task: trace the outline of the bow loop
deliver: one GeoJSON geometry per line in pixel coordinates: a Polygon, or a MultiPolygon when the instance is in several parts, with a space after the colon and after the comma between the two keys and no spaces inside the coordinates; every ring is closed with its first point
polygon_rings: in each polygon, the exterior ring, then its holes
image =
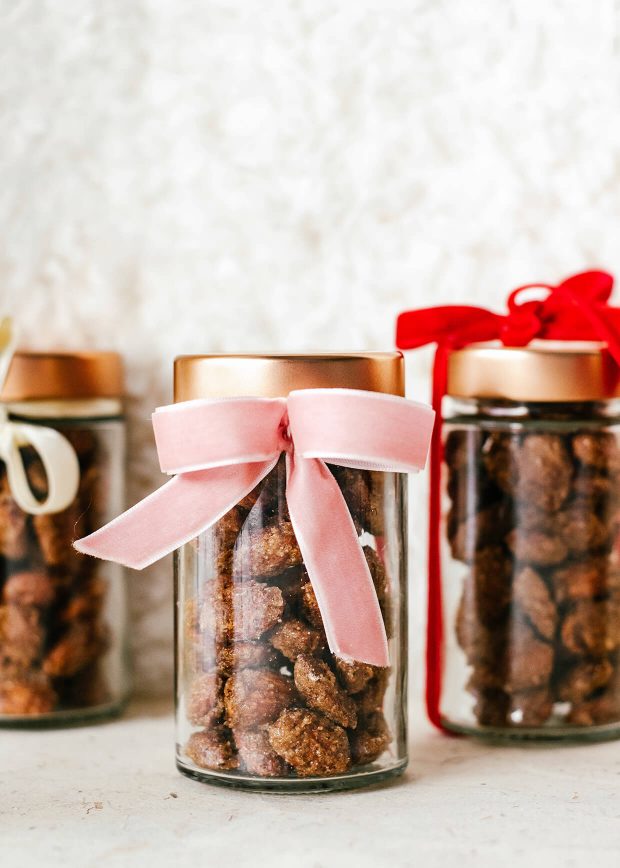
{"type": "Polygon", "coordinates": [[[74,499],[77,493],[79,482],[79,463],[74,449],[69,441],[54,429],[10,420],[6,408],[2,407],[0,419],[0,460],[5,463],[9,489],[12,497],[21,510],[32,515],[55,513],[65,509],[74,499]],[[44,499],[39,499],[32,490],[25,467],[22,450],[26,446],[34,450],[43,465],[47,481],[47,493],[44,499]]]}
{"type": "Polygon", "coordinates": [[[292,391],[288,399],[288,413],[296,454],[305,459],[317,458],[343,466],[375,470],[389,470],[393,472],[414,472],[424,467],[435,415],[427,405],[376,392],[332,388],[292,391]],[[415,436],[410,440],[402,436],[405,431],[415,432],[415,436]],[[377,436],[377,425],[381,428],[381,436],[377,436]]]}
{"type": "Polygon", "coordinates": [[[539,312],[544,301],[549,295],[553,291],[554,287],[544,284],[535,284],[534,283],[520,286],[514,289],[509,295],[507,301],[507,306],[509,315],[514,315],[525,310],[537,311],[539,312]],[[531,299],[520,302],[519,298],[522,294],[533,290],[542,290],[546,292],[545,299],[531,299]]]}
{"type": "Polygon", "coordinates": [[[610,298],[613,292],[614,278],[611,274],[603,271],[592,270],[569,277],[560,283],[557,288],[558,293],[564,293],[594,304],[605,304],[610,298]]]}
{"type": "Polygon", "coordinates": [[[159,408],[151,415],[161,472],[175,474],[252,462],[261,462],[270,460],[285,448],[286,402],[282,399],[248,398],[233,398],[221,400],[198,399],[159,408]]]}

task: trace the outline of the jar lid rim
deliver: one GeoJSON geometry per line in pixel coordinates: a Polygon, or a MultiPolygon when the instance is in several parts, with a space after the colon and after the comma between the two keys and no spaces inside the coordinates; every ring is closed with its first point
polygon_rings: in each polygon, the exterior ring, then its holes
{"type": "Polygon", "coordinates": [[[465,398],[497,398],[520,401],[561,402],[604,400],[620,396],[620,370],[604,343],[589,341],[558,341],[536,340],[525,346],[509,348],[497,341],[474,344],[451,352],[448,359],[447,392],[450,396],[465,398]]]}
{"type": "Polygon", "coordinates": [[[294,389],[311,388],[355,388],[404,396],[404,360],[401,351],[382,352],[323,353],[215,354],[178,356],[174,363],[174,387],[175,401],[203,398],[235,397],[242,396],[275,397],[285,396],[294,389]]]}
{"type": "Polygon", "coordinates": [[[121,398],[124,393],[124,375],[121,355],[112,351],[67,351],[55,350],[43,351],[17,350],[13,355],[5,382],[0,393],[0,400],[5,402],[40,400],[99,398],[121,398]]]}

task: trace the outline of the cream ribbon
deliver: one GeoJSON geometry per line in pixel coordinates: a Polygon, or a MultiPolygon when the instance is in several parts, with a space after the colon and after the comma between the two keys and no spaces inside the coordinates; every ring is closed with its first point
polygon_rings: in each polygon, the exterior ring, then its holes
{"type": "MultiPolygon", "coordinates": [[[[17,505],[25,512],[35,515],[54,513],[65,509],[74,499],[77,493],[80,475],[78,458],[71,443],[55,429],[10,419],[6,406],[0,404],[0,460],[5,463],[10,492],[17,505]],[[42,463],[47,477],[47,495],[43,501],[36,498],[29,483],[22,454],[19,450],[24,447],[30,447],[34,449],[42,463]]],[[[0,321],[0,384],[4,383],[14,349],[15,341],[11,320],[6,318],[0,321]]]]}

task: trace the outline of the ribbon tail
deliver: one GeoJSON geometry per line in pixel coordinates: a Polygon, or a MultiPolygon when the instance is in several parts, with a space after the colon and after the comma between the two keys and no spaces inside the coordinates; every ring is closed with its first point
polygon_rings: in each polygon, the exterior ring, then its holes
{"type": "Polygon", "coordinates": [[[432,404],[436,413],[436,422],[431,441],[429,493],[429,526],[427,628],[426,661],[427,665],[426,694],[427,713],[432,723],[440,729],[445,729],[442,724],[440,710],[443,667],[443,611],[441,577],[441,472],[443,452],[442,404],[446,391],[449,348],[439,345],[436,351],[433,370],[433,385],[432,404]]]}
{"type": "Polygon", "coordinates": [[[398,316],[396,330],[396,346],[401,349],[417,348],[432,343],[446,344],[463,346],[474,341],[492,340],[498,336],[504,317],[486,309],[467,305],[446,305],[403,312],[398,316]]]}
{"type": "Polygon", "coordinates": [[[384,667],[389,665],[387,636],[373,581],[348,508],[337,483],[323,461],[319,459],[306,459],[287,453],[287,501],[294,530],[317,600],[331,652],[338,657],[384,667]]]}
{"type": "Polygon", "coordinates": [[[250,492],[274,467],[278,459],[277,455],[268,461],[231,465],[178,475],[134,506],[97,531],[75,542],[73,547],[79,552],[139,569],[148,566],[192,539],[217,521],[250,492]]]}

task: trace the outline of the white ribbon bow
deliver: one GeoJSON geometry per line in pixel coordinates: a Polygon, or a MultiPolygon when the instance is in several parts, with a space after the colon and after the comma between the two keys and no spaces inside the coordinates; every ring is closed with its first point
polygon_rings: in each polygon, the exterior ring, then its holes
{"type": "MultiPolygon", "coordinates": [[[[0,403],[0,460],[5,463],[9,487],[12,498],[23,511],[34,515],[58,512],[66,508],[74,499],[77,493],[80,474],[78,458],[70,442],[55,429],[9,419],[8,409],[0,403]],[[34,494],[29,483],[21,450],[24,446],[34,449],[42,463],[47,477],[47,494],[44,500],[37,499],[34,494]]],[[[14,349],[14,336],[9,318],[0,321],[0,389],[6,377],[14,349]]]]}

